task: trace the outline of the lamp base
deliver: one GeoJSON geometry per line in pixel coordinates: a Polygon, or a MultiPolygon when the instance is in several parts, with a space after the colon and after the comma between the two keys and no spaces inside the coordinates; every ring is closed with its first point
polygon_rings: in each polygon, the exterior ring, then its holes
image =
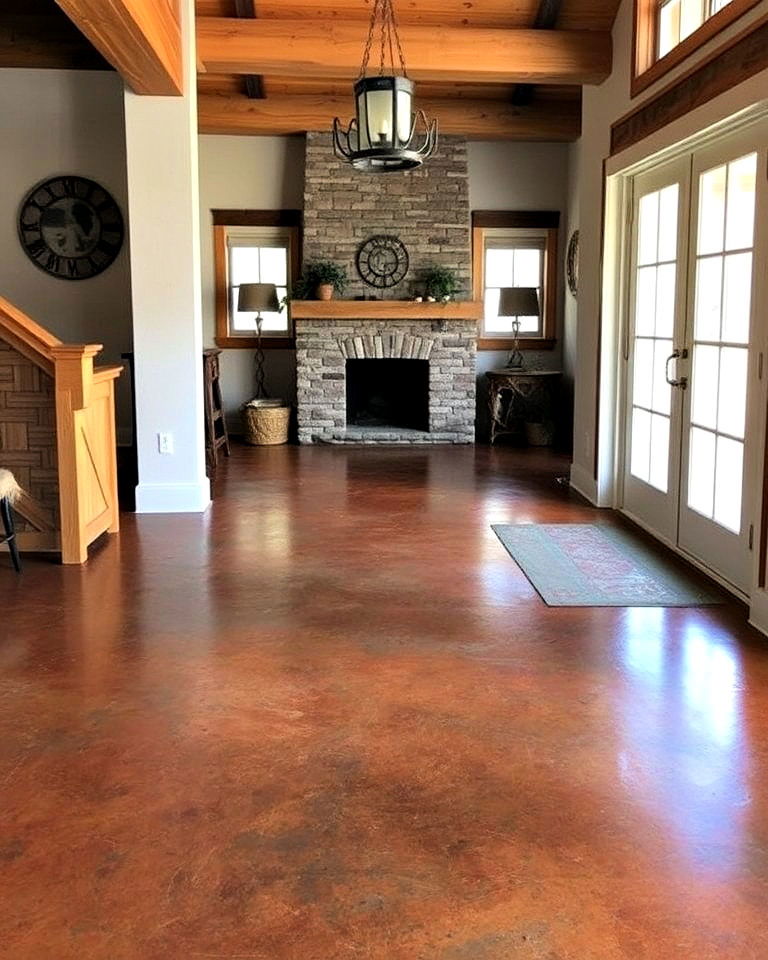
{"type": "Polygon", "coordinates": [[[518,349],[514,349],[509,355],[506,366],[507,369],[519,371],[524,370],[524,362],[522,354],[518,349]]]}

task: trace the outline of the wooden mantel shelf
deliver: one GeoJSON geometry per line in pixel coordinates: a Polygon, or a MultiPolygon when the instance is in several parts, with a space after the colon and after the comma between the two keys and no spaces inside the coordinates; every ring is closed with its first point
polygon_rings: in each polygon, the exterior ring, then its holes
{"type": "Polygon", "coordinates": [[[479,301],[422,302],[394,300],[331,300],[329,301],[291,301],[291,312],[293,319],[362,320],[478,320],[483,316],[483,302],[479,301]]]}

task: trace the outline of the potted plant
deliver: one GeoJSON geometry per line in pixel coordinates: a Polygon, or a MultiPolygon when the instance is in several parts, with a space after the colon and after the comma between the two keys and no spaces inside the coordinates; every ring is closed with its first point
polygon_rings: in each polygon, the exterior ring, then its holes
{"type": "Polygon", "coordinates": [[[424,273],[423,281],[425,286],[426,295],[429,300],[449,301],[460,289],[458,280],[453,269],[446,267],[433,267],[424,273]]]}
{"type": "Polygon", "coordinates": [[[332,299],[334,291],[339,294],[343,294],[348,280],[346,270],[341,266],[331,261],[313,261],[306,265],[299,280],[295,286],[294,295],[297,299],[308,299],[312,297],[319,300],[328,300],[332,299]]]}

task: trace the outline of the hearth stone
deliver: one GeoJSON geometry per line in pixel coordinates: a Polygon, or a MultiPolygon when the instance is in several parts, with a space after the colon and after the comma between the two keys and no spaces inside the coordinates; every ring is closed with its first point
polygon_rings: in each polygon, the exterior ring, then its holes
{"type": "Polygon", "coordinates": [[[475,399],[476,325],[473,320],[454,320],[437,323],[419,320],[366,321],[335,321],[295,318],[299,439],[300,443],[474,443],[475,399]],[[405,359],[429,359],[429,429],[425,431],[396,427],[374,428],[347,424],[346,383],[346,360],[354,348],[353,358],[405,359]]]}

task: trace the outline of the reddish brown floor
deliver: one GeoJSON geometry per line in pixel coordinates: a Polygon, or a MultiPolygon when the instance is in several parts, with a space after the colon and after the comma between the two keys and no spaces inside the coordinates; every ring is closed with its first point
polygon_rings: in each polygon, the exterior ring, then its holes
{"type": "Polygon", "coordinates": [[[549,456],[506,449],[292,448],[236,450],[207,517],[126,517],[123,532],[79,570],[28,560],[22,579],[0,568],[0,804],[0,955],[18,960],[248,960],[765,960],[768,954],[768,648],[735,605],[704,609],[551,609],[544,606],[490,530],[493,521],[588,521],[597,515],[553,482],[565,464],[549,456]]]}

